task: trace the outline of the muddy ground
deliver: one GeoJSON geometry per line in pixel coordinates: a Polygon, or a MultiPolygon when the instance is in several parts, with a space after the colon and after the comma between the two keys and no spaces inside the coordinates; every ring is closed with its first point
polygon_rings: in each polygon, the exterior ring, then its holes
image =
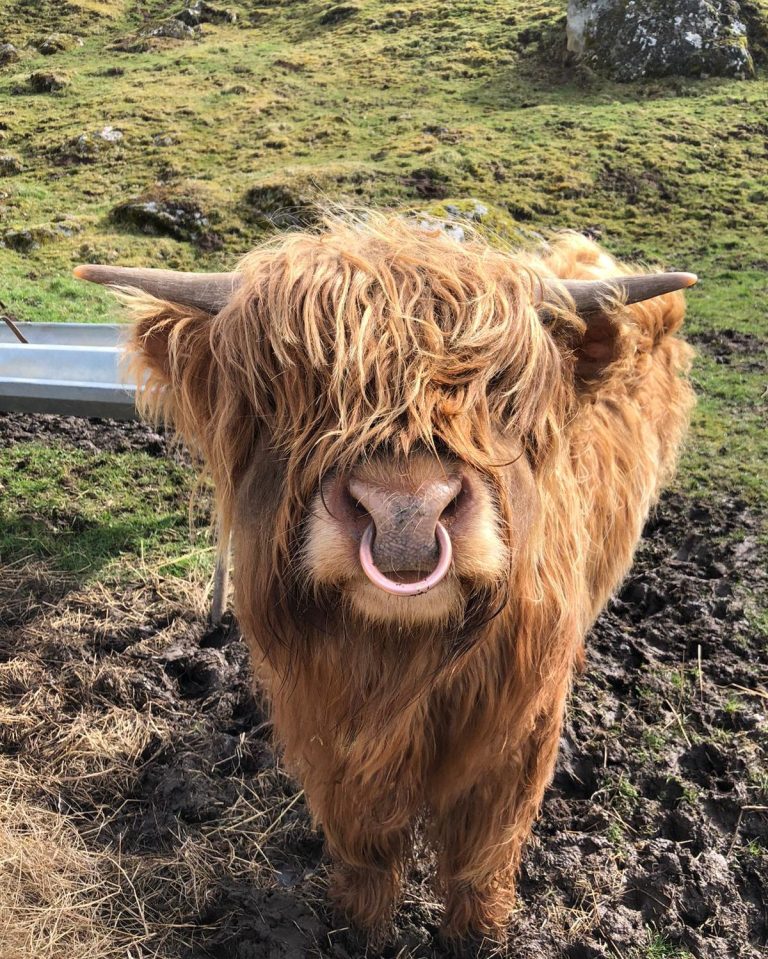
{"type": "MultiPolygon", "coordinates": [[[[0,772],[13,795],[75,831],[111,891],[109,900],[93,906],[93,921],[108,929],[114,943],[135,942],[123,955],[197,959],[274,959],[449,956],[436,938],[441,913],[428,884],[430,862],[419,856],[389,943],[372,949],[330,915],[323,897],[327,867],[321,836],[313,832],[302,797],[271,750],[268,717],[250,687],[247,651],[233,622],[207,629],[199,597],[177,580],[147,576],[105,588],[57,579],[52,571],[30,566],[6,572],[0,633],[0,708],[16,720],[0,725],[0,772]]],[[[758,959],[768,942],[768,746],[765,721],[768,656],[750,596],[767,582],[761,520],[737,497],[706,501],[671,493],[665,497],[647,526],[634,571],[591,634],[586,672],[576,683],[558,768],[524,862],[508,954],[517,959],[685,956],[707,959],[758,959]]],[[[165,439],[142,426],[11,416],[0,417],[0,444],[29,437],[107,449],[142,449],[165,456],[165,439]]]]}

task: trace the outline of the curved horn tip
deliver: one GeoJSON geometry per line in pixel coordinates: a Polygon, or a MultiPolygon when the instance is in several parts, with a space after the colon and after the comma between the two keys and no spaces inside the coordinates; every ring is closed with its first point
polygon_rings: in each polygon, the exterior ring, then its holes
{"type": "Polygon", "coordinates": [[[73,276],[77,279],[97,283],[104,283],[105,281],[102,271],[109,268],[98,264],[83,264],[73,268],[73,276]]]}
{"type": "Polygon", "coordinates": [[[680,274],[681,281],[685,282],[685,288],[689,288],[693,286],[698,283],[699,278],[697,274],[685,272],[680,274]]]}

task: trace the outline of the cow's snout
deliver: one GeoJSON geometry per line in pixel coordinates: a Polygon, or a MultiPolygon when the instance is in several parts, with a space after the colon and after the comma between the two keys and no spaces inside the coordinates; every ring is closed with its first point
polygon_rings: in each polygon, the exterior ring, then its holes
{"type": "Polygon", "coordinates": [[[360,559],[364,572],[373,583],[390,592],[408,595],[424,592],[442,579],[450,566],[452,548],[448,529],[453,523],[463,504],[462,481],[456,476],[422,482],[416,490],[403,490],[353,477],[347,482],[345,491],[356,533],[361,536],[360,559]]]}
{"type": "MultiPolygon", "coordinates": [[[[501,532],[501,517],[492,486],[480,472],[457,458],[440,459],[418,452],[409,458],[377,456],[366,458],[347,471],[339,470],[327,476],[318,490],[307,518],[302,559],[309,581],[323,601],[335,596],[349,609],[375,622],[448,623],[461,615],[468,597],[492,592],[509,574],[510,554],[501,532]],[[417,601],[392,601],[391,597],[424,597],[417,601]]],[[[521,490],[515,516],[525,515],[527,506],[521,490]]]]}
{"type": "Polygon", "coordinates": [[[462,485],[460,478],[446,478],[422,483],[417,490],[405,492],[352,478],[348,484],[348,490],[356,511],[362,520],[374,525],[372,552],[375,565],[383,572],[419,571],[428,572],[434,568],[439,558],[440,549],[437,538],[437,525],[442,519],[455,516],[460,504],[462,485]]]}

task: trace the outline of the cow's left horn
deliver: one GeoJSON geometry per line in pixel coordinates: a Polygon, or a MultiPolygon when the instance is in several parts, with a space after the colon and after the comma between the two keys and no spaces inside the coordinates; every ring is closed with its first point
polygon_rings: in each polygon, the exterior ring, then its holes
{"type": "Polygon", "coordinates": [[[633,304],[672,292],[688,288],[694,285],[699,278],[694,274],[681,272],[669,272],[611,278],[607,280],[544,280],[544,299],[555,300],[562,299],[562,290],[566,291],[573,300],[578,314],[587,314],[599,311],[605,302],[617,297],[627,304],[633,304]]]}
{"type": "Polygon", "coordinates": [[[82,265],[73,270],[76,278],[113,287],[138,289],[154,297],[215,314],[225,307],[241,282],[240,273],[187,273],[168,270],[118,267],[99,265],[82,265]]]}

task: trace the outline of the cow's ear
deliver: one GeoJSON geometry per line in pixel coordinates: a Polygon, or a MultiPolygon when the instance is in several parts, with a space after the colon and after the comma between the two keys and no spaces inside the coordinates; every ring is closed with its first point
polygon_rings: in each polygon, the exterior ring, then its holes
{"type": "Polygon", "coordinates": [[[554,302],[538,308],[539,317],[562,353],[567,365],[572,371],[576,384],[586,386],[604,381],[609,371],[619,365],[631,350],[632,331],[626,320],[626,309],[610,309],[581,316],[563,304],[554,302]]]}
{"type": "Polygon", "coordinates": [[[579,381],[590,382],[600,378],[608,367],[618,362],[626,355],[627,341],[627,332],[619,317],[615,314],[600,312],[584,318],[586,327],[582,335],[576,337],[573,347],[574,357],[574,372],[579,381]]]}
{"type": "Polygon", "coordinates": [[[657,340],[681,321],[684,305],[680,291],[697,283],[697,276],[689,273],[656,273],[642,275],[609,277],[603,280],[563,280],[551,279],[542,281],[539,314],[559,340],[564,343],[573,359],[575,376],[579,382],[587,384],[602,380],[609,371],[615,371],[638,350],[651,349],[657,340]]]}
{"type": "Polygon", "coordinates": [[[122,294],[121,298],[134,318],[126,348],[128,372],[137,385],[137,405],[144,414],[154,419],[168,419],[187,434],[189,427],[205,429],[212,398],[213,376],[210,337],[212,318],[210,314],[174,303],[154,299],[143,294],[122,294]]]}

